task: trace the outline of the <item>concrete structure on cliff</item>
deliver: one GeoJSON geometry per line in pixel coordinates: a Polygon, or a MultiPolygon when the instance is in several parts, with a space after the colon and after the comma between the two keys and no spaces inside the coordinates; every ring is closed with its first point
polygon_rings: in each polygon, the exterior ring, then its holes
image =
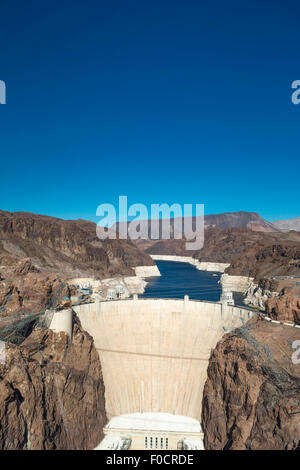
{"type": "MultiPolygon", "coordinates": [[[[178,449],[203,449],[203,434],[200,426],[203,390],[207,375],[207,368],[211,352],[225,333],[243,325],[253,316],[257,314],[246,308],[228,305],[228,296],[219,303],[189,300],[187,295],[182,300],[174,299],[138,299],[136,294],[133,299],[117,300],[78,305],[68,309],[51,312],[51,320],[49,328],[57,332],[64,331],[71,339],[72,331],[72,316],[75,311],[84,329],[92,336],[100,357],[105,387],[106,410],[109,422],[104,429],[105,438],[97,448],[102,449],[178,449]]],[[[265,316],[259,315],[267,321],[279,323],[265,316]]],[[[286,327],[299,327],[292,324],[284,323],[286,327]]]]}
{"type": "Polygon", "coordinates": [[[234,304],[233,292],[230,289],[226,288],[223,287],[220,300],[221,302],[226,304],[231,305],[233,306],[234,304]]]}
{"type": "MultiPolygon", "coordinates": [[[[246,323],[254,315],[251,311],[221,303],[192,301],[186,296],[183,300],[171,299],[141,299],[117,300],[78,305],[74,307],[83,327],[93,338],[100,357],[103,373],[107,416],[110,419],[127,415],[127,423],[135,422],[134,416],[140,415],[143,424],[137,429],[132,426],[126,428],[115,426],[111,422],[105,429],[105,440],[99,448],[107,446],[111,448],[143,448],[157,442],[165,447],[167,442],[169,449],[180,447],[185,448],[203,448],[201,427],[200,426],[203,390],[207,374],[207,368],[211,351],[225,332],[229,331],[246,323]],[[172,431],[172,423],[167,428],[166,421],[173,421],[165,416],[179,416],[181,425],[172,431]],[[198,430],[190,433],[186,423],[189,418],[198,421],[198,430]],[[161,416],[161,429],[152,429],[154,416],[161,416]]],[[[56,316],[55,321],[56,332],[58,327],[56,316]]],[[[64,326],[66,330],[66,323],[63,315],[64,326]]]]}

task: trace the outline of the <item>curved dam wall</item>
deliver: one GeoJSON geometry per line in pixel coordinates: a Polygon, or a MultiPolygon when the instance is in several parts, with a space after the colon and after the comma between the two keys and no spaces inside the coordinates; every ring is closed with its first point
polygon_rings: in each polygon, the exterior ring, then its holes
{"type": "Polygon", "coordinates": [[[224,333],[242,325],[254,314],[249,310],[228,306],[220,303],[166,299],[131,299],[79,305],[74,308],[84,329],[93,337],[100,356],[105,384],[107,418],[124,414],[140,412],[161,412],[189,416],[200,421],[203,390],[210,353],[224,333]]]}

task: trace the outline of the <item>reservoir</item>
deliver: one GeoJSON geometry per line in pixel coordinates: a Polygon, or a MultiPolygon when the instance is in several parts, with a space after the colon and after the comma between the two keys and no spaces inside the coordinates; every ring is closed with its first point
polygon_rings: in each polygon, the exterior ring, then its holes
{"type": "Polygon", "coordinates": [[[220,300],[221,290],[221,286],[218,282],[222,274],[197,270],[192,264],[180,262],[168,261],[156,261],[157,266],[162,276],[147,279],[148,283],[145,290],[144,294],[139,297],[146,298],[167,298],[182,299],[185,295],[189,295],[190,299],[211,301],[215,302],[220,300]]]}

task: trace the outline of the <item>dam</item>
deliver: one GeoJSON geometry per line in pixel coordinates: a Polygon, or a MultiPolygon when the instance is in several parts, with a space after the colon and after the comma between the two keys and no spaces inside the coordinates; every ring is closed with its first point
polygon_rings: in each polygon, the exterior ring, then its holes
{"type": "MultiPolygon", "coordinates": [[[[203,437],[200,424],[201,416],[203,390],[207,374],[207,368],[211,351],[225,333],[246,323],[254,314],[249,310],[228,305],[224,303],[190,300],[186,295],[184,299],[140,299],[136,298],[130,299],[84,304],[73,307],[83,327],[93,338],[100,357],[105,387],[106,412],[110,422],[104,430],[107,439],[121,439],[123,443],[115,448],[141,448],[160,443],[170,449],[180,442],[198,442],[203,437]],[[172,422],[175,418],[177,425],[175,436],[172,422]],[[161,421],[161,429],[157,429],[157,419],[161,421]],[[144,424],[140,426],[141,418],[144,424]]],[[[182,444],[184,448],[200,448],[195,444],[182,444]]]]}

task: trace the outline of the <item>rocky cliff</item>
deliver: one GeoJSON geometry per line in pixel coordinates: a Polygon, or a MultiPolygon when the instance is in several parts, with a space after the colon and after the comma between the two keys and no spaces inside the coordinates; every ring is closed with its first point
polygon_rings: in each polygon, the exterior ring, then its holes
{"type": "Polygon", "coordinates": [[[70,277],[86,277],[93,275],[102,277],[116,274],[134,274],[131,267],[154,264],[150,257],[140,251],[128,240],[111,239],[101,240],[96,236],[96,223],[80,220],[66,220],[28,213],[11,213],[0,211],[0,265],[15,266],[15,262],[23,258],[29,258],[34,266],[41,271],[53,272],[70,277]]]}
{"type": "Polygon", "coordinates": [[[27,313],[40,312],[57,305],[62,297],[68,296],[71,292],[65,280],[76,277],[103,278],[113,277],[117,275],[129,275],[134,276],[134,266],[151,266],[155,264],[147,254],[143,253],[129,241],[116,239],[99,240],[96,235],[96,224],[82,220],[72,221],[67,221],[55,218],[26,213],[11,213],[0,211],[0,313],[2,317],[20,312],[27,313]]]}
{"type": "Polygon", "coordinates": [[[268,233],[254,232],[247,229],[242,229],[234,228],[232,229],[212,229],[205,231],[205,240],[203,249],[193,255],[201,261],[213,261],[230,263],[230,267],[226,270],[227,274],[252,277],[258,280],[268,276],[300,275],[300,234],[295,232],[290,234],[284,233],[268,233]]]}
{"type": "Polygon", "coordinates": [[[300,449],[300,365],[293,363],[292,356],[295,351],[292,347],[293,341],[299,340],[299,331],[295,328],[276,325],[257,319],[251,321],[244,327],[224,336],[211,355],[208,368],[208,375],[204,390],[202,414],[202,425],[205,437],[205,448],[217,450],[224,449],[242,449],[257,450],[268,449],[272,450],[283,449],[293,450],[300,449]]]}
{"type": "Polygon", "coordinates": [[[172,239],[158,242],[152,246],[147,248],[146,252],[150,254],[159,254],[183,256],[192,256],[203,262],[210,262],[227,263],[231,265],[226,269],[227,274],[252,277],[257,281],[266,277],[275,276],[300,275],[300,233],[296,232],[282,233],[284,232],[263,232],[250,230],[246,228],[219,228],[215,227],[205,229],[204,244],[203,249],[196,251],[185,251],[185,240],[176,240],[172,239]]]}
{"type": "Polygon", "coordinates": [[[47,308],[55,307],[59,302],[60,299],[71,294],[72,290],[61,278],[59,275],[52,273],[29,273],[26,275],[20,275],[13,278],[8,276],[0,282],[0,314],[2,318],[8,316],[21,312],[24,314],[28,313],[38,313],[43,311],[47,308]]]}
{"type": "Polygon", "coordinates": [[[299,289],[289,288],[283,288],[278,296],[268,299],[265,304],[265,310],[267,315],[271,318],[275,320],[281,321],[292,322],[300,325],[300,298],[299,289]]]}
{"type": "Polygon", "coordinates": [[[255,307],[261,310],[265,310],[265,306],[267,301],[272,298],[279,296],[279,293],[275,290],[276,291],[271,291],[267,289],[262,286],[251,281],[249,285],[244,299],[244,303],[252,307],[255,307]]]}
{"type": "Polygon", "coordinates": [[[6,342],[6,352],[5,363],[0,365],[0,449],[48,450],[55,449],[92,449],[102,440],[102,427],[107,423],[104,398],[104,387],[99,357],[90,335],[83,331],[79,322],[75,316],[72,342],[65,333],[56,333],[36,326],[29,336],[19,346],[6,342]]]}
{"type": "Polygon", "coordinates": [[[287,277],[288,278],[270,279],[262,279],[257,283],[251,282],[247,290],[244,302],[245,303],[265,311],[266,315],[272,319],[284,322],[290,322],[300,324],[300,291],[299,280],[287,277]]]}

